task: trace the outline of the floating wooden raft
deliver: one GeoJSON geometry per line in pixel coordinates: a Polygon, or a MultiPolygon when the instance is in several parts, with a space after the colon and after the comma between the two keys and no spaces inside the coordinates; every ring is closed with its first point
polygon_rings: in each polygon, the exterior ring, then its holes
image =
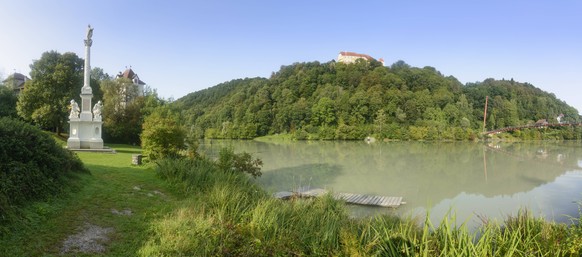
{"type": "MultiPolygon", "coordinates": [[[[402,201],[403,197],[390,197],[386,196],[366,195],[361,194],[341,193],[334,193],[333,196],[335,199],[342,200],[346,201],[347,203],[354,204],[373,206],[390,207],[398,207],[401,205],[406,203],[402,201]]],[[[324,189],[317,188],[313,189],[305,188],[299,188],[291,192],[287,191],[279,192],[274,194],[275,197],[281,199],[287,199],[293,197],[319,197],[324,195],[328,193],[328,191],[324,189]]]]}
{"type": "Polygon", "coordinates": [[[334,198],[338,199],[342,199],[349,203],[362,205],[366,205],[386,207],[398,207],[406,202],[402,201],[403,197],[396,197],[382,196],[368,195],[345,193],[334,193],[334,198]]]}

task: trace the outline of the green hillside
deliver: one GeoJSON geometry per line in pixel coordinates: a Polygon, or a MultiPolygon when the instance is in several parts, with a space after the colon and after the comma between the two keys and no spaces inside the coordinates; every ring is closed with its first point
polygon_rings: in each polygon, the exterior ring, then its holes
{"type": "Polygon", "coordinates": [[[522,83],[511,80],[501,80],[487,79],[481,82],[464,85],[452,76],[445,76],[432,67],[416,68],[400,60],[387,68],[374,61],[358,60],[355,64],[309,62],[283,66],[269,78],[249,78],[232,80],[201,91],[195,92],[177,100],[174,104],[182,110],[187,124],[197,135],[209,138],[246,139],[275,134],[289,134],[296,139],[362,139],[368,136],[385,139],[408,140],[470,140],[476,138],[482,130],[485,97],[489,95],[487,125],[488,130],[509,126],[530,124],[543,118],[552,123],[559,114],[564,114],[562,121],[572,122],[581,120],[577,110],[558,99],[552,94],[541,90],[528,83],[522,83]]]}

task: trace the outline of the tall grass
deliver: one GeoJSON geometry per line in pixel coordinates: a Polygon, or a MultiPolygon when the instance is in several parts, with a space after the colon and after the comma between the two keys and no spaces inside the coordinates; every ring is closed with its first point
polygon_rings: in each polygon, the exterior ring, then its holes
{"type": "Polygon", "coordinates": [[[260,188],[244,173],[224,172],[215,162],[205,159],[181,160],[163,160],[158,163],[157,171],[160,176],[181,189],[186,199],[182,207],[152,224],[152,237],[140,250],[139,254],[143,256],[579,256],[582,246],[582,229],[579,222],[568,225],[549,222],[523,211],[514,216],[508,217],[504,223],[487,222],[476,232],[469,232],[465,225],[457,226],[455,215],[449,215],[436,228],[427,217],[423,222],[386,215],[363,219],[350,218],[343,202],[335,200],[330,196],[313,199],[298,199],[284,201],[272,198],[260,188]]]}

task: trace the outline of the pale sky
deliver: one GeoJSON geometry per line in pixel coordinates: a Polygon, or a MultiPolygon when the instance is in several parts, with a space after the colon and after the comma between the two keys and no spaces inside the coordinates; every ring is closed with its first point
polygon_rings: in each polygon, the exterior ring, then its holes
{"type": "Polygon", "coordinates": [[[282,65],[313,61],[326,62],[336,58],[341,50],[368,54],[376,58],[384,58],[388,66],[400,59],[415,67],[433,66],[446,76],[453,75],[463,83],[481,81],[487,78],[508,79],[529,83],[557,96],[582,112],[582,1],[571,0],[557,1],[494,0],[490,1],[341,1],[319,0],[276,1],[270,0],[226,1],[222,0],[202,1],[130,1],[0,0],[0,77],[4,78],[15,71],[29,75],[29,65],[46,51],[73,52],[84,59],[84,40],[87,25],[94,27],[91,65],[114,75],[131,65],[134,71],[163,97],[176,99],[188,94],[232,79],[248,77],[268,77],[282,65]]]}

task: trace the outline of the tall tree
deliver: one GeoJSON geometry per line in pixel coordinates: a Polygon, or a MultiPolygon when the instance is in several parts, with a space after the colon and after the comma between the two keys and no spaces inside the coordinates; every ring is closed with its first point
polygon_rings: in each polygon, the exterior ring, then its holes
{"type": "Polygon", "coordinates": [[[42,53],[41,59],[35,61],[30,65],[31,71],[31,80],[26,82],[25,87],[18,100],[17,107],[18,115],[25,120],[38,125],[45,129],[51,129],[59,135],[67,119],[69,110],[69,101],[72,99],[78,99],[78,95],[83,84],[83,59],[79,58],[76,54],[68,52],[63,54],[53,51],[42,53]]]}
{"type": "Polygon", "coordinates": [[[102,68],[97,67],[93,67],[91,71],[90,76],[90,83],[93,90],[93,98],[95,102],[99,100],[103,100],[103,93],[101,89],[101,85],[104,81],[111,80],[112,78],[109,74],[104,72],[102,68]]]}
{"type": "Polygon", "coordinates": [[[147,89],[144,96],[139,96],[138,91],[138,87],[128,79],[122,78],[113,80],[103,80],[101,84],[101,88],[103,92],[103,100],[104,136],[106,140],[122,143],[139,144],[144,117],[151,113],[155,107],[161,105],[161,101],[155,92],[147,89]]]}

